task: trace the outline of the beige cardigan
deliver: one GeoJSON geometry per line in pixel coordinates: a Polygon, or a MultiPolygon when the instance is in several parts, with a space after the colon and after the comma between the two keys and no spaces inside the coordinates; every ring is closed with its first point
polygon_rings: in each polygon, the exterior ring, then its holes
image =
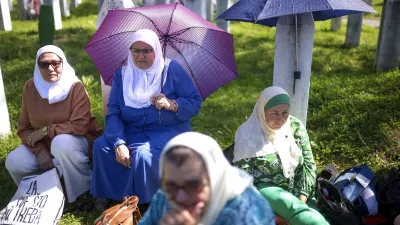
{"type": "Polygon", "coordinates": [[[51,141],[57,134],[68,134],[84,136],[89,141],[90,150],[89,156],[91,159],[92,153],[92,146],[94,139],[100,136],[102,130],[96,122],[96,118],[91,115],[89,98],[83,84],[79,82],[74,83],[68,96],[65,100],[53,104],[49,104],[47,99],[42,99],[37,90],[32,79],[31,79],[26,82],[23,92],[23,95],[21,113],[18,122],[18,135],[24,145],[27,146],[27,138],[33,131],[44,127],[49,126],[48,137],[41,140],[36,143],[34,148],[28,148],[37,157],[41,151],[50,150],[51,141]]]}

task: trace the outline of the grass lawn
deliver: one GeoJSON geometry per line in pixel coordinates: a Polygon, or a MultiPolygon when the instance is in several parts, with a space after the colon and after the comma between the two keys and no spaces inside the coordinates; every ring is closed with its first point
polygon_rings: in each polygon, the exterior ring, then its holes
{"type": "MultiPolygon", "coordinates": [[[[400,70],[376,73],[373,69],[378,33],[378,29],[364,26],[360,46],[353,49],[343,48],[346,26],[338,32],[330,32],[330,21],[316,23],[309,105],[307,127],[311,138],[314,155],[320,170],[326,163],[334,163],[340,170],[350,166],[366,163],[377,171],[398,165],[400,158],[400,70]]],[[[246,23],[232,23],[231,31],[235,39],[235,53],[239,75],[237,79],[224,86],[209,97],[204,103],[200,114],[192,120],[193,129],[211,135],[225,148],[233,143],[236,129],[248,118],[261,91],[272,84],[272,78],[274,55],[275,29],[246,23]]],[[[8,139],[0,141],[0,209],[6,205],[16,190],[15,186],[3,165],[7,154],[19,145],[20,141],[15,134],[21,101],[22,90],[25,82],[32,77],[36,52],[39,47],[37,21],[18,21],[15,10],[12,15],[13,21],[13,32],[0,32],[0,61],[13,134],[8,139]]],[[[95,31],[95,22],[97,14],[97,1],[91,0],[85,2],[76,9],[72,9],[71,17],[63,20],[63,29],[55,33],[55,44],[63,48],[68,60],[84,83],[90,96],[92,111],[98,117],[98,121],[102,122],[102,111],[101,94],[98,72],[83,48],[88,42],[95,31]]],[[[97,213],[92,212],[88,214],[76,212],[63,216],[60,224],[92,224],[97,213]]]]}

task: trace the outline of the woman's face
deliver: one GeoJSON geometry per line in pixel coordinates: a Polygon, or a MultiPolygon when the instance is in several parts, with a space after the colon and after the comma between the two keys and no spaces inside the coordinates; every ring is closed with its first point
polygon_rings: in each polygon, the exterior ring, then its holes
{"type": "Polygon", "coordinates": [[[135,66],[142,70],[146,70],[152,66],[155,58],[154,50],[149,44],[139,41],[134,43],[133,43],[130,49],[131,51],[132,59],[135,66]]]}
{"type": "Polygon", "coordinates": [[[291,107],[287,104],[282,104],[273,107],[265,111],[265,118],[268,126],[274,130],[279,130],[286,122],[288,118],[289,114],[289,107],[291,107]]]}
{"type": "Polygon", "coordinates": [[[204,213],[205,209],[211,198],[211,187],[209,177],[203,161],[196,158],[194,159],[189,159],[180,166],[176,166],[176,164],[171,162],[165,161],[163,167],[162,188],[166,194],[168,200],[172,205],[176,205],[184,209],[188,210],[188,212],[193,214],[196,206],[202,205],[200,216],[204,213]]]}
{"type": "Polygon", "coordinates": [[[52,83],[56,82],[61,79],[63,67],[61,58],[56,55],[57,54],[51,53],[43,53],[39,58],[37,63],[41,74],[44,80],[48,82],[52,83]]]}

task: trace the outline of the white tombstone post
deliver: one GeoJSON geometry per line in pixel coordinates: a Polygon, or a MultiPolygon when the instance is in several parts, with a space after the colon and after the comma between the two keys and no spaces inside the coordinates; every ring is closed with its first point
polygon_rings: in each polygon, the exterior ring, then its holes
{"type": "Polygon", "coordinates": [[[162,4],[169,4],[170,2],[170,0],[155,0],[155,4],[157,5],[162,4]]]}
{"type": "Polygon", "coordinates": [[[150,6],[155,4],[155,0],[143,0],[144,2],[144,6],[150,6]]]}
{"type": "Polygon", "coordinates": [[[213,0],[205,0],[206,2],[206,18],[208,21],[212,21],[214,16],[213,14],[214,14],[213,6],[212,1],[213,0]]]}
{"type": "Polygon", "coordinates": [[[18,9],[19,17],[20,20],[27,20],[28,18],[26,6],[24,2],[24,0],[17,0],[18,9]]]}
{"type": "Polygon", "coordinates": [[[297,39],[296,36],[296,28],[295,15],[286,16],[282,16],[278,19],[278,23],[276,27],[275,49],[274,62],[273,85],[281,87],[287,91],[291,97],[291,114],[301,120],[306,125],[308,105],[312,59],[315,26],[313,17],[311,13],[306,13],[297,15],[297,39]],[[301,73],[300,79],[294,79],[294,72],[298,69],[301,73]],[[293,93],[293,85],[295,81],[295,93],[293,93]],[[296,58],[298,58],[298,67],[296,64],[296,58]],[[297,52],[296,49],[296,38],[297,40],[297,52]]]}
{"type": "Polygon", "coordinates": [[[382,14],[378,39],[377,50],[375,61],[375,69],[378,71],[387,70],[396,68],[399,64],[400,52],[400,0],[385,0],[383,4],[382,14]]]}
{"type": "Polygon", "coordinates": [[[111,89],[111,86],[105,85],[104,81],[103,81],[102,77],[100,77],[101,81],[102,98],[103,105],[104,119],[108,114],[108,106],[107,106],[109,101],[109,97],[111,89]]]}
{"type": "Polygon", "coordinates": [[[350,48],[358,46],[360,42],[361,33],[362,27],[363,13],[359,13],[357,14],[353,14],[348,16],[348,20],[347,27],[346,35],[345,46],[350,47],[350,48]]]}
{"type": "Polygon", "coordinates": [[[185,7],[189,9],[205,19],[206,19],[206,1],[204,0],[184,0],[184,3],[185,7]]]}
{"type": "Polygon", "coordinates": [[[60,4],[60,9],[62,18],[63,17],[69,17],[70,15],[70,11],[68,3],[68,0],[59,0],[60,4]]]}
{"type": "Polygon", "coordinates": [[[8,31],[12,30],[11,18],[10,15],[9,4],[8,0],[0,0],[0,30],[8,31]]]}
{"type": "Polygon", "coordinates": [[[76,8],[83,2],[81,0],[71,0],[71,8],[76,8]]]}
{"type": "MultiPolygon", "coordinates": [[[[220,15],[229,8],[230,4],[229,0],[217,0],[217,15],[220,15]]],[[[216,21],[216,25],[225,31],[228,32],[230,31],[230,22],[227,21],[223,19],[216,21]]]]}
{"type": "Polygon", "coordinates": [[[340,30],[341,26],[341,22],[342,18],[340,17],[335,18],[331,19],[331,29],[332,31],[336,31],[340,30]]]}
{"type": "Polygon", "coordinates": [[[43,0],[43,4],[46,5],[52,5],[53,13],[54,20],[55,30],[61,30],[62,28],[62,23],[60,7],[60,0],[43,0]]]}
{"type": "MultiPolygon", "coordinates": [[[[104,120],[108,113],[108,107],[109,97],[111,89],[111,86],[105,85],[105,83],[101,75],[100,76],[101,84],[102,98],[103,106],[104,120]]],[[[135,5],[133,3],[133,2],[119,2],[119,3],[113,6],[112,8],[126,8],[135,7],[135,5]]],[[[99,15],[97,22],[96,20],[96,29],[98,29],[103,21],[104,19],[104,17],[100,17],[99,15]]],[[[102,7],[101,11],[105,9],[107,13],[111,8],[107,7],[107,4],[105,4],[103,9],[102,7]]],[[[136,4],[138,2],[136,1],[135,1],[136,4]]]]}
{"type": "Polygon", "coordinates": [[[9,117],[8,110],[5,93],[2,77],[1,68],[0,69],[0,138],[3,138],[8,136],[11,132],[10,122],[9,117]]]}
{"type": "Polygon", "coordinates": [[[104,1],[102,0],[98,0],[98,12],[100,12],[102,5],[104,1]]]}

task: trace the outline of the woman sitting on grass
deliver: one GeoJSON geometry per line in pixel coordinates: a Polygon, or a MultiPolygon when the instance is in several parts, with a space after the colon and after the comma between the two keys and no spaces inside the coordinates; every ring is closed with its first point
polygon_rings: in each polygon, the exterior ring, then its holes
{"type": "Polygon", "coordinates": [[[89,168],[89,162],[93,140],[101,134],[101,129],[91,115],[89,98],[84,86],[76,76],[74,70],[68,63],[63,51],[57,47],[50,44],[39,49],[37,53],[33,78],[27,81],[23,91],[21,112],[18,122],[18,129],[17,134],[23,143],[8,155],[4,164],[17,186],[25,176],[35,174],[54,167],[53,162],[57,162],[60,166],[65,184],[67,202],[73,202],[81,195],[90,189],[92,172],[89,168]]]}
{"type": "Polygon", "coordinates": [[[131,44],[126,50],[127,59],[128,63],[114,73],[108,107],[109,113],[106,118],[106,127],[104,135],[94,142],[94,162],[93,179],[91,194],[97,198],[95,206],[97,210],[102,211],[106,209],[112,200],[121,201],[124,196],[134,195],[139,197],[139,206],[142,212],[145,211],[152,197],[160,187],[158,163],[161,152],[166,143],[175,136],[191,129],[190,119],[198,113],[201,107],[202,99],[189,76],[177,61],[172,61],[163,57],[160,41],[156,33],[147,29],[142,29],[137,31],[132,35],[131,44]]]}
{"type": "Polygon", "coordinates": [[[281,217],[291,225],[313,224],[318,225],[328,224],[320,213],[309,207],[306,203],[312,198],[315,189],[317,172],[307,132],[301,121],[296,118],[289,115],[290,98],[286,91],[279,87],[274,86],[265,89],[259,98],[249,119],[238,128],[235,137],[234,157],[233,162],[238,166],[254,176],[254,184],[263,196],[267,199],[275,213],[278,215],[277,221],[281,221],[281,217]]]}

